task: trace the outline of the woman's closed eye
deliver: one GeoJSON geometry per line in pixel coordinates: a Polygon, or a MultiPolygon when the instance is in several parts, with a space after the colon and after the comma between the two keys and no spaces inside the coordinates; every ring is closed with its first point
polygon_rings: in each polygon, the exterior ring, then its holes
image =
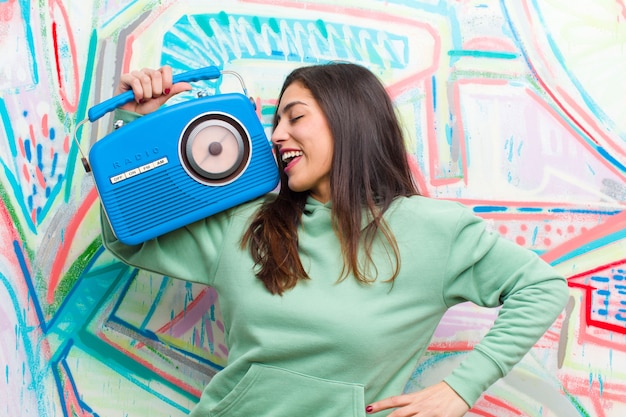
{"type": "Polygon", "coordinates": [[[298,115],[300,116],[296,116],[289,119],[290,123],[295,123],[295,122],[303,117],[303,115],[298,115]]]}

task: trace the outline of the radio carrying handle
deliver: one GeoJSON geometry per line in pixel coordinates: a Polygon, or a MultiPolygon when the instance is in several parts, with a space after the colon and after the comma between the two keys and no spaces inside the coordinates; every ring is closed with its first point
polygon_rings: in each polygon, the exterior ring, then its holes
{"type": "MultiPolygon", "coordinates": [[[[228,71],[220,71],[220,69],[214,66],[206,67],[177,74],[173,76],[173,83],[184,82],[191,82],[219,78],[223,72],[236,75],[239,78],[244,90],[244,94],[247,94],[243,80],[236,73],[228,71]]],[[[113,97],[89,109],[88,114],[89,121],[94,122],[109,112],[133,100],[134,96],[132,89],[123,93],[113,97]]]]}
{"type": "MultiPolygon", "coordinates": [[[[124,93],[120,94],[109,99],[92,107],[88,111],[88,118],[78,123],[74,133],[74,140],[78,147],[78,149],[82,156],[81,160],[86,171],[90,173],[91,169],[87,157],[83,152],[76,136],[80,127],[88,121],[93,123],[111,111],[133,100],[134,96],[133,91],[129,90],[124,93]]],[[[208,66],[198,69],[188,71],[174,75],[172,79],[173,83],[184,82],[193,82],[218,78],[223,74],[228,74],[236,76],[240,82],[243,90],[244,96],[248,94],[242,77],[237,72],[225,70],[221,70],[217,67],[213,66],[208,66]]]]}

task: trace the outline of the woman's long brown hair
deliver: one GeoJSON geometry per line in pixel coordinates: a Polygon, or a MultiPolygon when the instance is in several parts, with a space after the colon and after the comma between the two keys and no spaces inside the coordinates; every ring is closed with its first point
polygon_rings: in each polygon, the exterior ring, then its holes
{"type": "MultiPolygon", "coordinates": [[[[286,88],[294,82],[299,83],[310,91],[326,116],[334,141],[334,151],[330,176],[333,225],[341,245],[344,262],[342,274],[338,279],[344,279],[351,274],[360,282],[369,283],[377,278],[365,272],[375,270],[371,257],[371,249],[376,236],[381,232],[393,252],[395,268],[389,280],[393,281],[399,273],[400,265],[399,249],[393,235],[382,217],[396,197],[419,194],[410,170],[402,132],[392,103],[384,87],[376,76],[364,67],[347,63],[332,63],[298,68],[285,79],[279,98],[279,103],[286,88]],[[364,249],[366,265],[359,264],[359,249],[364,249]],[[367,216],[369,223],[363,228],[363,215],[367,216]]],[[[309,192],[293,192],[288,187],[280,157],[278,162],[282,185],[276,198],[265,203],[259,210],[242,239],[242,247],[248,246],[257,268],[255,274],[272,294],[280,294],[296,285],[299,280],[310,279],[301,262],[298,250],[298,230],[309,192]]]]}

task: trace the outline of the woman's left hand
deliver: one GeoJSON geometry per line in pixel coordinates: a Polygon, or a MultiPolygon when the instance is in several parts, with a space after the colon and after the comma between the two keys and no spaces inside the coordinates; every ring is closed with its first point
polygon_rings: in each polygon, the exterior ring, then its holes
{"type": "Polygon", "coordinates": [[[390,397],[383,400],[372,403],[366,408],[367,414],[372,414],[385,410],[396,408],[388,417],[407,417],[411,416],[428,417],[462,417],[470,408],[464,400],[448,385],[443,381],[423,390],[412,393],[390,397]]]}

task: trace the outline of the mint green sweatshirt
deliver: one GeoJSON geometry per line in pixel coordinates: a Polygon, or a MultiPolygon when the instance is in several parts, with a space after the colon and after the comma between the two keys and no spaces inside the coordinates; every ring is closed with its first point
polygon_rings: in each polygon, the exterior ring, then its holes
{"type": "MultiPolygon", "coordinates": [[[[352,276],[338,282],[342,269],[341,251],[338,239],[331,225],[331,203],[325,204],[309,198],[299,231],[300,258],[310,278],[280,296],[270,294],[255,276],[253,262],[247,250],[240,249],[240,239],[263,199],[244,204],[137,246],[126,246],[117,241],[106,221],[102,222],[105,247],[129,265],[172,277],[213,286],[218,291],[229,354],[227,366],[208,383],[191,417],[365,417],[366,404],[401,393],[425,350],[442,316],[448,308],[466,301],[489,307],[502,306],[495,324],[482,340],[445,380],[470,406],[494,382],[505,375],[525,354],[543,334],[563,309],[568,293],[566,281],[535,254],[486,230],[484,222],[459,203],[416,196],[397,198],[384,216],[398,242],[401,258],[400,272],[393,285],[384,281],[394,270],[384,244],[378,242],[374,248],[376,281],[369,285],[360,284],[352,276]]],[[[389,410],[375,415],[388,415],[389,410]]]]}

